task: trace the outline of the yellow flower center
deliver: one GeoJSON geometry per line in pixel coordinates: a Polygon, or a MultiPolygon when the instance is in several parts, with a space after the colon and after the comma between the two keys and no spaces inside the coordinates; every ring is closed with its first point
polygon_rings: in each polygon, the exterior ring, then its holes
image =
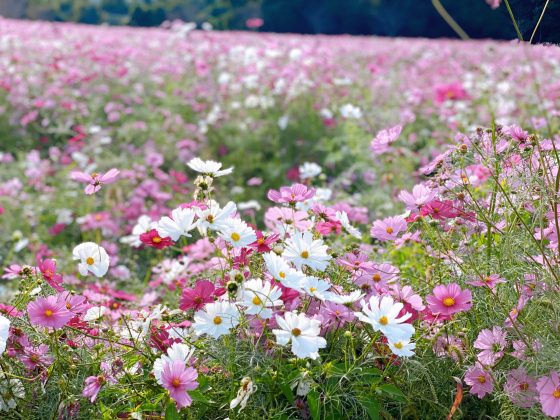
{"type": "Polygon", "coordinates": [[[240,240],[241,237],[240,237],[239,233],[235,232],[233,232],[230,236],[231,239],[236,242],[240,240]]]}
{"type": "Polygon", "coordinates": [[[258,238],[257,242],[260,246],[261,245],[265,243],[265,239],[263,238],[258,238]]]}
{"type": "Polygon", "coordinates": [[[402,342],[396,342],[394,345],[394,347],[398,349],[402,349],[403,347],[403,346],[402,342]]]}
{"type": "Polygon", "coordinates": [[[444,306],[449,307],[453,306],[455,303],[455,299],[451,297],[444,298],[442,302],[444,306]]]}
{"type": "Polygon", "coordinates": [[[486,381],[486,379],[484,375],[479,375],[477,378],[477,380],[480,384],[484,384],[486,381]]]}
{"type": "Polygon", "coordinates": [[[179,387],[181,383],[181,381],[177,378],[176,378],[172,380],[172,383],[173,387],[179,387]]]}
{"type": "Polygon", "coordinates": [[[161,242],[162,238],[158,237],[160,236],[156,236],[152,238],[152,242],[157,244],[161,242]]]}
{"type": "Polygon", "coordinates": [[[317,289],[314,287],[312,287],[309,289],[311,293],[314,293],[317,289]]]}
{"type": "Polygon", "coordinates": [[[213,323],[216,325],[220,325],[222,322],[222,318],[219,316],[215,316],[213,320],[213,323]]]}
{"type": "Polygon", "coordinates": [[[86,260],[86,263],[89,265],[93,265],[94,263],[94,258],[90,257],[89,256],[86,260]]]}
{"type": "Polygon", "coordinates": [[[394,231],[392,227],[387,227],[386,230],[387,234],[392,234],[394,231]]]}
{"type": "Polygon", "coordinates": [[[208,215],[206,219],[209,223],[213,223],[214,219],[214,216],[210,214],[211,215],[208,215]]]}
{"type": "Polygon", "coordinates": [[[529,388],[529,384],[527,383],[522,383],[519,386],[519,388],[521,391],[525,391],[529,388]]]}
{"type": "Polygon", "coordinates": [[[255,305],[261,305],[262,303],[261,299],[257,296],[255,296],[254,298],[253,296],[252,303],[255,305]]]}
{"type": "Polygon", "coordinates": [[[44,316],[51,317],[53,315],[53,311],[50,309],[46,309],[44,313],[46,315],[44,316]]]}
{"type": "Polygon", "coordinates": [[[287,275],[283,272],[279,272],[279,277],[281,278],[285,278],[286,276],[287,275]]]}
{"type": "Polygon", "coordinates": [[[372,277],[372,280],[375,282],[379,282],[381,279],[381,277],[379,273],[375,273],[372,277]]]}
{"type": "Polygon", "coordinates": [[[297,337],[301,335],[301,330],[298,328],[293,328],[292,331],[291,330],[293,336],[297,337]]]}
{"type": "Polygon", "coordinates": [[[305,250],[301,252],[300,256],[305,259],[307,259],[309,256],[309,252],[305,250]]]}
{"type": "Polygon", "coordinates": [[[379,323],[382,325],[387,325],[388,323],[388,318],[386,316],[382,316],[381,318],[380,316],[379,323]]]}
{"type": "Polygon", "coordinates": [[[560,388],[558,388],[552,393],[554,394],[552,394],[555,399],[560,399],[560,388]]]}

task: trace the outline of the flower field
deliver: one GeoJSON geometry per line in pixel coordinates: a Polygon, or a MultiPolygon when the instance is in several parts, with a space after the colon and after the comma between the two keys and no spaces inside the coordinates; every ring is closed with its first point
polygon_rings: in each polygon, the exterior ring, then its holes
{"type": "Polygon", "coordinates": [[[176,21],[157,30],[8,20],[0,19],[0,418],[18,419],[476,419],[560,418],[560,210],[560,48],[507,42],[287,35],[204,31],[176,21]]]}

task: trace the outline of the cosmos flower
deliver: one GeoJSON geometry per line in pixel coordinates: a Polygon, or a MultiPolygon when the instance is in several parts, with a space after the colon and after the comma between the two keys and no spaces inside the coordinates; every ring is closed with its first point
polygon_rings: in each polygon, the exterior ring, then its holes
{"type": "Polygon", "coordinates": [[[439,285],[434,288],[431,295],[427,296],[426,300],[428,304],[428,309],[435,315],[439,316],[440,319],[445,319],[450,317],[454,314],[459,312],[468,311],[472,306],[472,295],[469,289],[462,290],[455,282],[448,285],[439,285]]]}
{"type": "Polygon", "coordinates": [[[422,184],[416,184],[413,188],[411,193],[405,190],[401,191],[398,197],[406,206],[407,210],[413,211],[417,211],[421,209],[423,205],[435,199],[437,195],[436,191],[422,184]]]}
{"type": "Polygon", "coordinates": [[[539,378],[537,384],[537,388],[539,395],[539,400],[541,404],[543,412],[547,415],[552,417],[556,417],[560,416],[560,377],[556,371],[551,371],[549,376],[544,376],[539,378]]]}
{"type": "Polygon", "coordinates": [[[280,299],[282,292],[278,287],[272,285],[268,282],[257,279],[253,279],[244,282],[238,296],[240,304],[246,308],[245,313],[249,315],[257,315],[264,319],[272,318],[272,308],[282,305],[284,303],[280,299]]]}
{"type": "Polygon", "coordinates": [[[389,217],[382,220],[377,220],[374,222],[370,232],[371,236],[381,241],[391,241],[396,239],[399,233],[407,230],[407,224],[405,219],[401,216],[395,216],[393,217],[389,217]]]}
{"type": "Polygon", "coordinates": [[[90,272],[94,274],[95,276],[100,277],[104,276],[108,271],[110,260],[106,250],[102,247],[92,242],[86,242],[76,246],[73,250],[73,259],[80,261],[78,268],[81,275],[86,276],[90,272]]]}
{"type": "Polygon", "coordinates": [[[465,383],[470,386],[470,393],[477,396],[478,398],[482,398],[486,395],[492,392],[494,387],[494,382],[491,376],[481,365],[477,363],[476,365],[471,367],[466,371],[465,376],[465,383]]]}
{"type": "Polygon", "coordinates": [[[222,163],[210,160],[204,161],[197,157],[190,160],[187,164],[191,169],[202,174],[213,177],[219,177],[233,173],[233,166],[227,169],[221,170],[222,163]]]}
{"type": "Polygon", "coordinates": [[[323,337],[320,337],[321,324],[319,320],[309,318],[304,314],[299,314],[295,312],[286,312],[283,317],[276,316],[276,321],[278,325],[279,329],[273,329],[272,331],[276,338],[277,343],[284,346],[291,342],[291,351],[299,358],[306,358],[317,359],[319,356],[318,350],[326,347],[327,343],[323,337]]]}
{"type": "Polygon", "coordinates": [[[61,328],[68,323],[73,316],[72,312],[67,309],[64,301],[57,298],[57,296],[52,295],[44,298],[38,298],[34,301],[30,302],[27,307],[27,311],[30,321],[33,325],[37,325],[47,327],[51,327],[57,329],[61,328]]]}
{"type": "Polygon", "coordinates": [[[221,302],[208,303],[202,310],[195,312],[194,319],[193,328],[197,336],[206,334],[214,338],[216,338],[229,333],[230,329],[236,327],[239,323],[240,314],[236,305],[226,301],[219,301],[221,302]]]}
{"type": "Polygon", "coordinates": [[[139,236],[141,242],[146,245],[158,249],[163,249],[172,245],[173,245],[173,240],[169,237],[163,237],[158,233],[157,229],[152,229],[149,231],[144,233],[139,236]]]}
{"type": "Polygon", "coordinates": [[[295,184],[290,187],[283,186],[278,190],[269,190],[267,195],[268,199],[274,202],[279,203],[283,203],[294,204],[297,202],[303,202],[312,198],[315,194],[315,189],[309,188],[305,185],[301,184],[295,184]]]}
{"type": "Polygon", "coordinates": [[[196,214],[199,219],[197,227],[201,235],[207,235],[207,230],[219,231],[224,225],[224,223],[234,216],[237,210],[237,207],[235,203],[231,201],[226,204],[222,209],[216,201],[209,201],[207,207],[204,209],[197,207],[195,209],[196,214]]]}
{"type": "Polygon", "coordinates": [[[332,257],[326,253],[327,247],[320,239],[314,240],[311,232],[304,232],[302,233],[296,233],[286,241],[286,247],[282,255],[287,260],[291,262],[299,269],[304,265],[316,270],[325,270],[328,265],[328,263],[332,257]]]}
{"type": "Polygon", "coordinates": [[[186,365],[192,358],[194,353],[194,349],[187,345],[182,343],[174,343],[167,349],[166,353],[155,360],[152,371],[157,381],[161,385],[163,385],[162,378],[162,374],[164,366],[175,361],[179,361],[186,365]]]}
{"type": "Polygon", "coordinates": [[[184,363],[180,361],[174,361],[164,364],[161,378],[162,386],[169,391],[171,398],[176,402],[178,409],[192,405],[192,399],[187,392],[196,389],[200,385],[196,381],[198,374],[194,368],[190,367],[186,367],[184,363]]]}
{"type": "Polygon", "coordinates": [[[234,247],[245,247],[257,240],[256,232],[242,220],[238,219],[228,218],[220,228],[220,237],[230,244],[234,247]]]}
{"type": "Polygon", "coordinates": [[[305,277],[303,273],[292,268],[285,259],[272,252],[263,255],[267,270],[274,279],[282,283],[286,287],[301,291],[302,282],[305,277]]]}
{"type": "Polygon", "coordinates": [[[403,304],[399,302],[394,302],[393,298],[389,296],[371,296],[368,302],[362,301],[362,312],[355,312],[356,317],[361,321],[370,324],[374,330],[382,332],[390,342],[408,341],[414,333],[414,327],[404,322],[411,317],[410,312],[398,317],[403,308],[403,304]]]}
{"type": "Polygon", "coordinates": [[[507,334],[501,327],[495,326],[491,329],[485,329],[481,331],[473,345],[473,347],[482,351],[477,356],[478,361],[483,364],[489,366],[494,364],[503,357],[505,348],[507,344],[506,338],[507,334]]]}
{"type": "Polygon", "coordinates": [[[193,209],[179,207],[173,210],[170,217],[165,216],[161,218],[157,225],[156,230],[161,237],[168,237],[175,241],[176,241],[182,236],[189,237],[193,236],[189,232],[197,227],[198,223],[194,221],[196,215],[193,209]]]}
{"type": "Polygon", "coordinates": [[[95,173],[87,174],[83,172],[77,171],[71,172],[71,179],[80,182],[88,184],[85,189],[85,193],[89,195],[93,194],[100,190],[102,185],[108,184],[112,183],[116,181],[120,172],[118,169],[114,168],[104,174],[100,173],[95,173]]]}
{"type": "Polygon", "coordinates": [[[537,400],[537,383],[536,379],[527,374],[526,368],[520,367],[521,368],[514,369],[507,373],[506,378],[506,382],[504,386],[504,391],[513,403],[522,408],[529,408],[533,406],[537,400]]]}
{"type": "Polygon", "coordinates": [[[304,162],[303,164],[299,166],[299,175],[302,180],[310,179],[315,177],[322,173],[322,169],[318,164],[311,162],[304,162]]]}
{"type": "Polygon", "coordinates": [[[371,142],[370,145],[370,151],[376,155],[380,155],[389,151],[390,149],[390,145],[398,138],[401,133],[402,129],[402,125],[397,125],[387,129],[381,130],[371,142]]]}
{"type": "Polygon", "coordinates": [[[193,308],[197,310],[201,309],[206,303],[214,302],[214,294],[215,288],[214,284],[207,280],[198,280],[194,288],[186,288],[182,291],[179,308],[183,310],[187,310],[193,308]]]}
{"type": "Polygon", "coordinates": [[[391,350],[396,356],[403,357],[410,357],[414,356],[414,351],[416,344],[404,339],[398,339],[400,340],[393,341],[389,340],[388,345],[391,350]]]}

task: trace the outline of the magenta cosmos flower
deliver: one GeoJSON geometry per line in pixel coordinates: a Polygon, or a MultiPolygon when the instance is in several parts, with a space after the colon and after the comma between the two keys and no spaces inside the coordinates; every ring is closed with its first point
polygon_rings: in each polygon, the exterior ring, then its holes
{"type": "Polygon", "coordinates": [[[297,183],[289,187],[281,187],[279,191],[275,190],[269,190],[267,196],[271,201],[278,203],[285,203],[294,204],[297,202],[302,202],[307,200],[311,198],[315,195],[315,189],[309,188],[305,185],[297,183]]]}
{"type": "Polygon", "coordinates": [[[472,306],[472,295],[469,289],[462,290],[456,283],[453,283],[448,285],[439,285],[434,288],[432,294],[426,297],[428,308],[434,315],[438,315],[442,318],[447,318],[456,313],[469,310],[472,306]]]}
{"type": "Polygon", "coordinates": [[[374,222],[372,227],[370,231],[371,236],[381,241],[396,240],[399,233],[407,230],[407,224],[405,219],[401,216],[395,216],[393,217],[389,217],[382,220],[378,220],[374,222]]]}
{"type": "Polygon", "coordinates": [[[57,298],[57,296],[49,296],[45,298],[39,298],[34,301],[29,303],[27,307],[27,311],[30,321],[34,325],[56,328],[62,328],[74,315],[68,310],[64,301],[57,298]]]}
{"type": "Polygon", "coordinates": [[[542,406],[542,409],[545,414],[552,417],[560,416],[560,379],[556,371],[551,371],[549,376],[540,377],[537,383],[537,389],[539,393],[539,400],[542,406]]]}
{"type": "Polygon", "coordinates": [[[482,398],[489,393],[493,391],[494,384],[493,380],[491,376],[478,362],[475,366],[470,367],[467,371],[465,375],[465,383],[470,386],[470,393],[477,396],[478,398],[482,398]]]}
{"type": "Polygon", "coordinates": [[[196,389],[199,385],[196,381],[198,374],[194,368],[190,367],[186,367],[183,360],[175,360],[164,365],[161,377],[164,388],[168,390],[172,399],[176,402],[178,408],[183,408],[192,404],[192,399],[187,391],[196,389]]]}
{"type": "Polygon", "coordinates": [[[196,283],[195,288],[187,288],[183,290],[180,302],[180,309],[185,310],[193,308],[197,310],[201,309],[205,304],[215,301],[213,296],[215,289],[214,284],[207,280],[201,280],[196,283]]]}
{"type": "Polygon", "coordinates": [[[88,184],[85,189],[85,193],[89,195],[93,194],[100,190],[102,185],[111,183],[115,182],[120,172],[118,169],[114,168],[104,174],[100,173],[93,173],[89,174],[79,171],[73,171],[71,174],[71,179],[88,184]]]}
{"type": "Polygon", "coordinates": [[[507,334],[501,327],[495,326],[491,329],[485,329],[480,332],[473,346],[478,349],[482,350],[477,357],[480,362],[485,365],[493,365],[504,356],[504,349],[507,344],[506,338],[507,334]]]}

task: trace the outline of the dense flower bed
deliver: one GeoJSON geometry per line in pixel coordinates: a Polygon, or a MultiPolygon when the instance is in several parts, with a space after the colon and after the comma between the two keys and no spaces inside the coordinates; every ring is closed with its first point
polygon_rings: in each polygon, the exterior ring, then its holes
{"type": "Polygon", "coordinates": [[[315,418],[535,418],[560,415],[560,338],[558,244],[560,49],[507,43],[298,36],[193,31],[189,25],[175,23],[160,29],[107,28],[1,20],[0,28],[0,211],[2,279],[0,315],[0,409],[10,418],[315,418]]]}

